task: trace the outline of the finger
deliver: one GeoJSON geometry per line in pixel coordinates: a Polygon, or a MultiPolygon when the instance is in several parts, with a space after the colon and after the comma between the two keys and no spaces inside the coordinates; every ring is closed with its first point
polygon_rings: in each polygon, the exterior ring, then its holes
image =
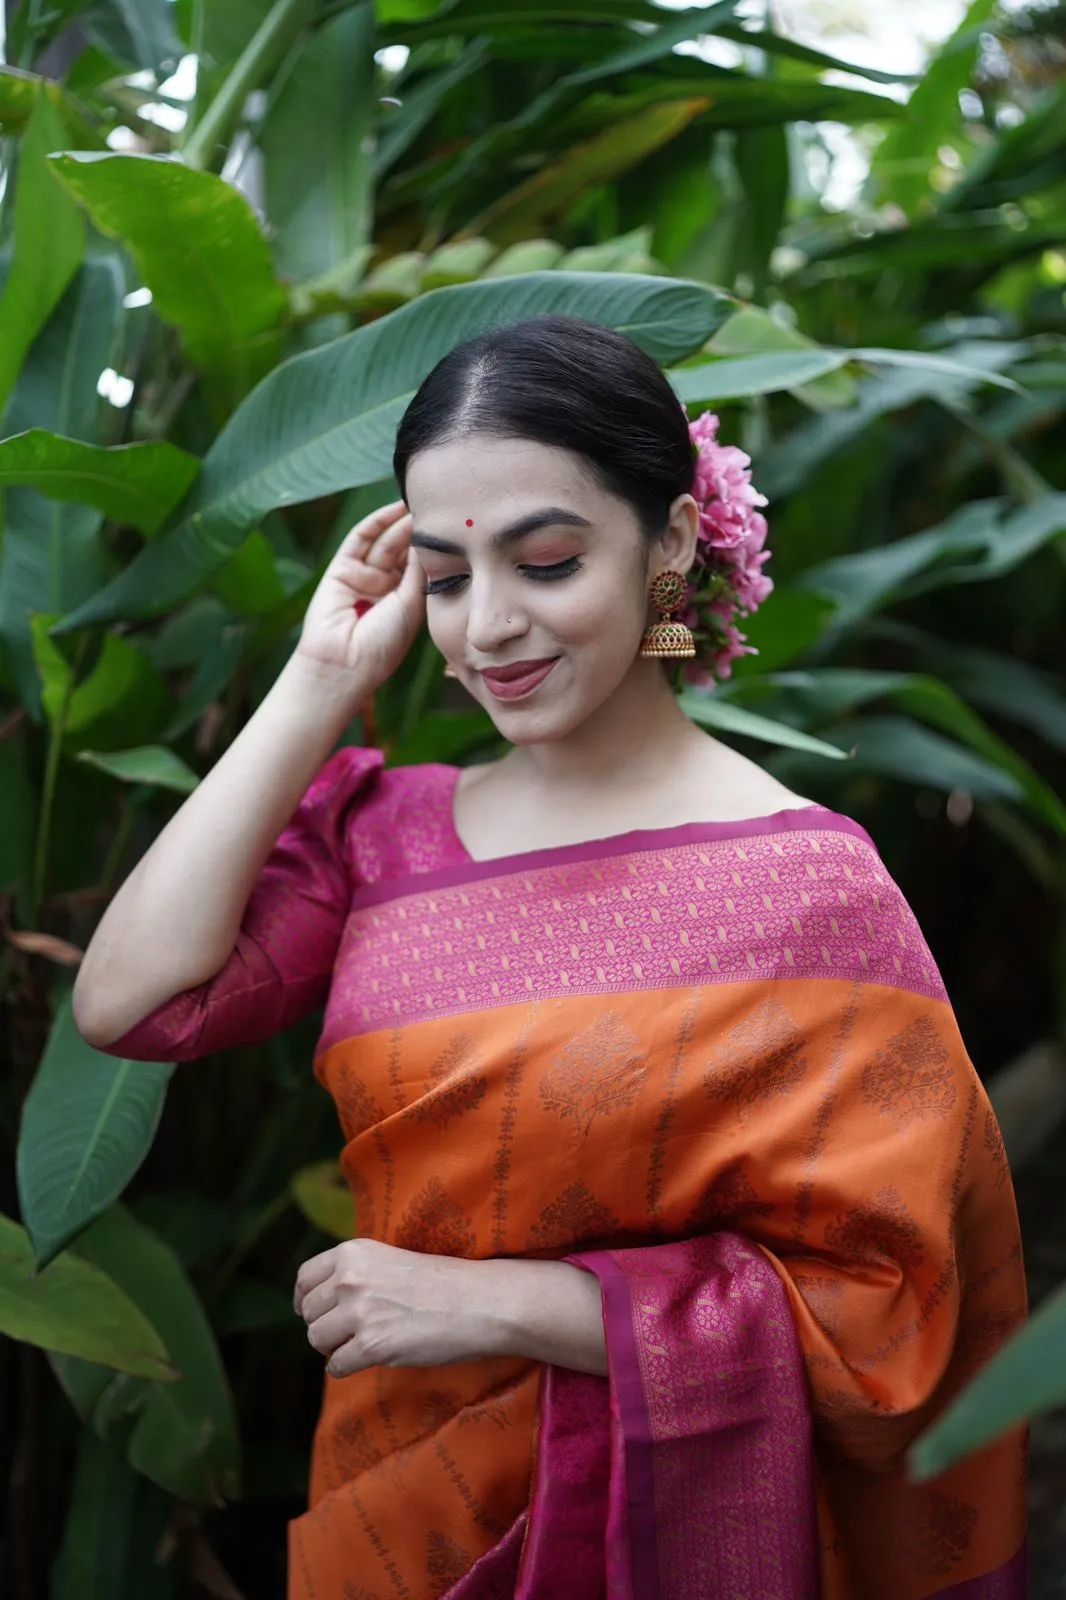
{"type": "Polygon", "coordinates": [[[413,520],[410,513],[406,513],[384,531],[369,546],[365,559],[367,566],[386,568],[398,568],[404,560],[406,551],[409,547],[413,526],[413,520]]]}
{"type": "Polygon", "coordinates": [[[370,551],[392,532],[395,527],[407,520],[410,516],[402,502],[396,502],[382,511],[360,521],[344,538],[338,548],[337,554],[365,561],[370,551]]]}
{"type": "Polygon", "coordinates": [[[338,1294],[335,1277],[332,1276],[323,1283],[310,1290],[303,1298],[300,1314],[308,1325],[334,1308],[338,1302],[338,1294]]]}
{"type": "Polygon", "coordinates": [[[359,1337],[353,1337],[334,1351],[326,1366],[327,1373],[334,1378],[343,1378],[367,1369],[375,1364],[363,1349],[359,1337]]]}
{"type": "Polygon", "coordinates": [[[309,1343],[321,1354],[329,1358],[342,1346],[355,1336],[351,1306],[336,1307],[309,1323],[307,1333],[309,1343]]]}
{"type": "Polygon", "coordinates": [[[425,585],[425,571],[414,548],[409,548],[404,571],[396,592],[401,602],[416,607],[424,617],[426,608],[425,585]]]}
{"type": "Polygon", "coordinates": [[[294,1291],[294,1309],[300,1314],[303,1300],[309,1291],[332,1276],[336,1263],[338,1246],[304,1262],[299,1270],[294,1291]]]}
{"type": "Polygon", "coordinates": [[[382,598],[396,587],[399,570],[395,569],[386,570],[361,562],[350,560],[337,565],[333,574],[343,585],[358,594],[377,599],[382,598]]]}

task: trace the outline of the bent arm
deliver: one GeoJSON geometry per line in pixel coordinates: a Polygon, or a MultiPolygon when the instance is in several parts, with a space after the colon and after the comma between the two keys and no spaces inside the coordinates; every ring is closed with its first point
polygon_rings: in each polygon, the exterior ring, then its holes
{"type": "Polygon", "coordinates": [[[594,1274],[566,1262],[495,1259],[477,1263],[485,1288],[482,1306],[486,1329],[482,1354],[520,1357],[599,1376],[607,1376],[608,1367],[600,1285],[594,1274]]]}
{"type": "Polygon", "coordinates": [[[104,1049],[168,999],[209,980],[224,967],[235,946],[242,916],[259,872],[308,785],[370,689],[360,673],[327,667],[294,655],[246,727],[172,819],[116,894],[97,928],[80,969],[74,991],[74,1016],[80,1032],[93,1047],[104,1049]]]}

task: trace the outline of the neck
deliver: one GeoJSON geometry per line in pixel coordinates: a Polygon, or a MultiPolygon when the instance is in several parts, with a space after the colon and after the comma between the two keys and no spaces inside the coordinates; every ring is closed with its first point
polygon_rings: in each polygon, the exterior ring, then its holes
{"type": "Polygon", "coordinates": [[[558,740],[523,746],[510,759],[520,762],[534,781],[542,781],[556,789],[567,784],[575,790],[597,788],[609,782],[623,781],[632,786],[661,781],[664,763],[677,755],[687,740],[702,737],[680,709],[664,672],[657,662],[637,660],[614,694],[572,733],[558,740]]]}

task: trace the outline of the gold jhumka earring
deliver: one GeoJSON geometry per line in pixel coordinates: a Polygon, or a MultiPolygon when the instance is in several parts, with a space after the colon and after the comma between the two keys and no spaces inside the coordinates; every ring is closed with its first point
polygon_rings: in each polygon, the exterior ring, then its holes
{"type": "Polygon", "coordinates": [[[672,614],[682,602],[686,591],[686,581],[682,574],[672,570],[659,573],[650,586],[649,597],[651,603],[660,613],[660,620],[648,626],[644,634],[639,653],[641,657],[657,659],[685,659],[694,657],[696,653],[694,636],[686,624],[674,619],[672,614]]]}

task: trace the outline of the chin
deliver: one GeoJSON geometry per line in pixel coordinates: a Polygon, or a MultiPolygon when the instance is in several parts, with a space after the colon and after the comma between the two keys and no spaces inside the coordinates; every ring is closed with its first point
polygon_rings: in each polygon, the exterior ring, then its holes
{"type": "Polygon", "coordinates": [[[489,695],[481,702],[501,736],[514,746],[519,747],[557,742],[573,734],[595,710],[596,706],[587,704],[575,705],[573,695],[565,694],[557,697],[554,704],[547,700],[539,705],[534,703],[535,695],[527,702],[508,703],[496,701],[489,695]]]}

